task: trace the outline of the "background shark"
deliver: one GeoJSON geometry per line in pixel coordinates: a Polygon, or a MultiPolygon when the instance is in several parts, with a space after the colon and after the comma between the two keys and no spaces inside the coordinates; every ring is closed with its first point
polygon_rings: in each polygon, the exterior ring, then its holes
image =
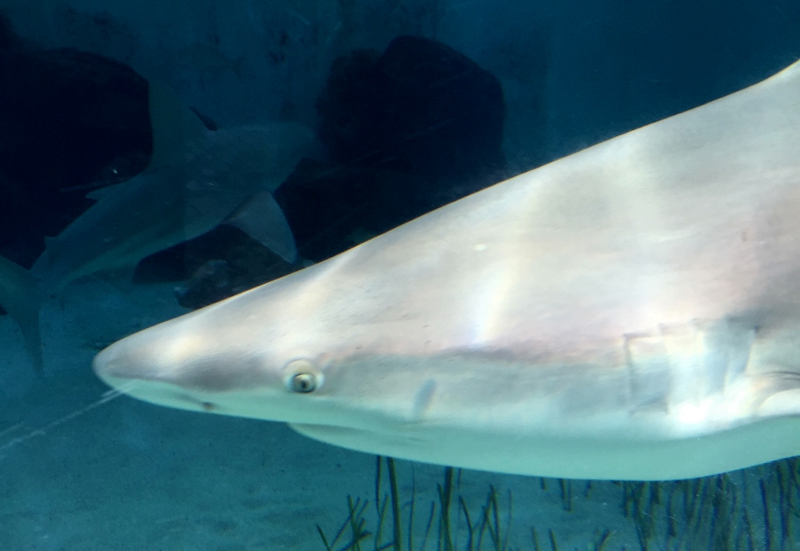
{"type": "Polygon", "coordinates": [[[209,131],[190,109],[183,104],[164,86],[151,81],[149,109],[153,130],[153,156],[146,171],[126,182],[97,190],[87,196],[99,200],[55,238],[47,239],[45,251],[31,269],[49,287],[57,289],[73,280],[96,272],[134,266],[146,256],[200,235],[223,223],[231,224],[241,229],[289,262],[295,262],[296,250],[291,231],[272,194],[291,172],[299,160],[314,147],[314,133],[309,129],[297,123],[279,123],[263,126],[248,126],[209,131]]]}
{"type": "Polygon", "coordinates": [[[0,255],[0,305],[18,324],[37,373],[42,373],[43,365],[39,318],[39,292],[37,282],[27,270],[0,255]]]}

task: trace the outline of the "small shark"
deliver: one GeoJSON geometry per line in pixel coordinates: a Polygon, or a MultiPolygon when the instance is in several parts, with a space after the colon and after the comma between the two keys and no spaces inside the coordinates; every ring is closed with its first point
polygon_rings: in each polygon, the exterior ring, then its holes
{"type": "Polygon", "coordinates": [[[26,347],[32,359],[36,372],[41,374],[43,370],[42,348],[41,343],[39,319],[39,308],[40,300],[37,282],[29,272],[20,266],[0,255],[0,304],[6,311],[18,324],[22,333],[26,347]]]}
{"type": "Polygon", "coordinates": [[[106,383],[142,400],[177,408],[284,422],[308,437],[346,448],[418,461],[498,472],[566,478],[660,480],[710,475],[800,454],[800,62],[767,80],[711,103],[612,139],[459,200],[321,263],[206,308],[127,337],[99,353],[93,369],[106,383]]]}
{"type": "Polygon", "coordinates": [[[288,176],[301,158],[315,147],[314,133],[309,129],[297,123],[280,123],[264,126],[248,126],[209,131],[190,109],[178,100],[167,87],[151,81],[149,91],[149,109],[153,132],[153,154],[147,170],[127,182],[99,189],[87,195],[98,201],[65,229],[58,237],[47,240],[45,250],[31,270],[49,288],[59,289],[71,281],[97,272],[134,266],[146,256],[206,233],[218,225],[225,223],[238,227],[288,261],[295,262],[297,253],[291,230],[272,194],[288,176]]]}

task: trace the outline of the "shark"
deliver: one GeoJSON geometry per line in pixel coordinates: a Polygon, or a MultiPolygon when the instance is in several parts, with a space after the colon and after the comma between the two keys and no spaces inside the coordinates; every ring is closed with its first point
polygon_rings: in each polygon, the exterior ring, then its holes
{"type": "Polygon", "coordinates": [[[281,422],[318,441],[358,451],[435,464],[513,474],[582,479],[647,480],[685,479],[725,472],[800,454],[800,62],[766,80],[701,106],[600,143],[449,204],[327,260],[208,307],[126,337],[97,354],[92,368],[104,382],[141,400],[176,408],[281,422]]]}
{"type": "Polygon", "coordinates": [[[31,269],[47,288],[57,290],[74,280],[100,272],[133,267],[145,257],[203,234],[221,224],[229,224],[242,230],[290,263],[296,262],[297,253],[291,229],[272,194],[288,176],[302,157],[313,152],[317,146],[314,133],[302,124],[291,122],[225,128],[214,131],[207,129],[196,114],[184,104],[163,84],[151,80],[149,84],[149,111],[153,136],[153,153],[148,167],[140,174],[125,182],[97,189],[86,196],[98,201],[55,237],[46,239],[45,250],[31,269]]]}
{"type": "Polygon", "coordinates": [[[38,283],[30,272],[7,258],[0,256],[0,305],[19,326],[28,352],[32,360],[36,373],[41,374],[43,370],[43,360],[39,318],[40,297],[38,283]]]}

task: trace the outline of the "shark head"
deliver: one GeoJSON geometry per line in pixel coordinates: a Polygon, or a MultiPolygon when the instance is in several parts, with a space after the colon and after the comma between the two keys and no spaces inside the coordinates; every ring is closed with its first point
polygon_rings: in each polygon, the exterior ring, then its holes
{"type": "Polygon", "coordinates": [[[274,312],[273,320],[260,316],[256,319],[240,308],[243,302],[228,300],[130,336],[102,351],[94,360],[94,368],[98,375],[111,386],[125,389],[128,394],[153,403],[183,409],[287,421],[293,421],[301,385],[308,393],[323,385],[324,375],[316,361],[302,356],[292,357],[292,351],[280,343],[284,331],[279,324],[279,311],[274,312]],[[245,324],[221,324],[219,316],[230,321],[237,319],[245,324]]]}
{"type": "Polygon", "coordinates": [[[99,377],[111,386],[122,389],[130,395],[155,404],[189,410],[285,422],[295,425],[315,425],[333,430],[381,430],[376,425],[407,422],[420,414],[421,401],[430,390],[415,388],[419,383],[396,365],[380,365],[376,358],[362,353],[364,342],[354,329],[346,340],[331,316],[313,314],[314,301],[307,293],[318,269],[314,266],[299,273],[127,337],[105,349],[94,359],[94,368],[99,377]]]}
{"type": "Polygon", "coordinates": [[[198,311],[139,332],[111,345],[95,357],[93,368],[102,381],[138,399],[173,408],[288,423],[295,430],[314,439],[355,450],[450,464],[454,448],[487,438],[515,438],[514,417],[521,413],[534,381],[530,371],[512,358],[499,358],[457,348],[456,341],[472,338],[466,324],[454,333],[448,320],[453,310],[427,323],[403,319],[403,313],[381,305],[388,298],[381,290],[381,276],[359,278],[361,263],[359,252],[370,252],[372,241],[345,254],[198,311]],[[376,309],[389,311],[383,317],[376,309]]]}

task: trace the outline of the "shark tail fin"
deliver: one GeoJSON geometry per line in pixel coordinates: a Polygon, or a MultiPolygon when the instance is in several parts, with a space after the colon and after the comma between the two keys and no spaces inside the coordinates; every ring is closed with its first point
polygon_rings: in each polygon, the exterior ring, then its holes
{"type": "Polygon", "coordinates": [[[185,144],[209,131],[198,116],[167,86],[160,82],[150,80],[148,89],[149,101],[149,113],[152,131],[153,150],[148,170],[155,170],[162,166],[173,164],[176,158],[182,155],[185,144]]]}
{"type": "Polygon", "coordinates": [[[36,372],[40,374],[43,372],[43,362],[39,320],[39,314],[40,296],[37,281],[31,273],[8,259],[0,256],[0,304],[16,322],[19,326],[25,341],[26,347],[32,359],[36,372]]]}

